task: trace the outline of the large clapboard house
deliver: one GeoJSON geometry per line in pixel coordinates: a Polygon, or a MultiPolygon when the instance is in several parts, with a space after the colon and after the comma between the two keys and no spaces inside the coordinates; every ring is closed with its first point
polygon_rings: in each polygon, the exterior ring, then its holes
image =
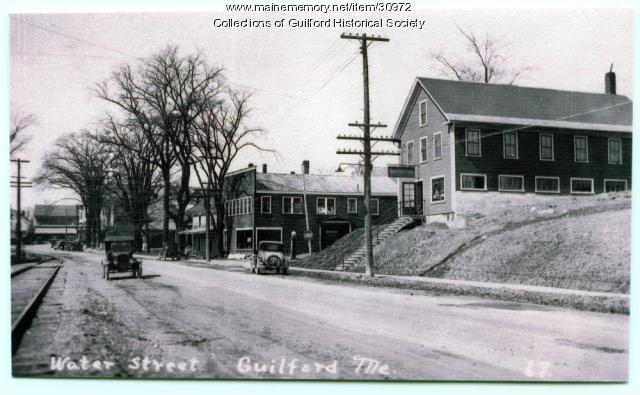
{"type": "Polygon", "coordinates": [[[421,216],[434,220],[453,220],[456,214],[471,210],[478,204],[497,204],[524,195],[535,198],[557,194],[586,195],[631,189],[632,104],[629,98],[615,93],[615,74],[610,72],[605,75],[605,93],[600,94],[424,78],[416,78],[394,129],[394,136],[400,140],[402,150],[401,163],[413,170],[399,180],[399,201],[402,207],[402,215],[421,216]]]}

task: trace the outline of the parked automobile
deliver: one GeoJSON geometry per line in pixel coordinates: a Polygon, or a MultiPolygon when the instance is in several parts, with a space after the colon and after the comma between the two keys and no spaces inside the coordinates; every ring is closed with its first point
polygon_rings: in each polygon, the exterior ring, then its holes
{"type": "Polygon", "coordinates": [[[81,241],[77,240],[74,241],[69,243],[70,247],[70,251],[83,251],[83,245],[81,241]]]}
{"type": "Polygon", "coordinates": [[[67,241],[63,240],[58,240],[54,246],[53,248],[56,250],[64,250],[67,243],[67,241]]]}
{"type": "Polygon", "coordinates": [[[280,242],[270,241],[261,241],[258,245],[257,251],[253,255],[251,264],[252,268],[252,273],[260,274],[266,271],[274,271],[278,274],[282,273],[286,275],[288,272],[289,262],[285,259],[284,248],[284,244],[280,242]]]}
{"type": "Polygon", "coordinates": [[[109,280],[112,273],[122,273],[131,272],[133,277],[142,278],[142,261],[133,257],[134,245],[135,237],[125,236],[107,236],[105,239],[105,246],[106,260],[101,262],[103,270],[103,278],[109,280]]]}
{"type": "Polygon", "coordinates": [[[168,259],[175,260],[180,260],[182,256],[184,255],[180,253],[178,245],[175,243],[170,242],[165,244],[160,254],[159,259],[164,261],[168,259]]]}

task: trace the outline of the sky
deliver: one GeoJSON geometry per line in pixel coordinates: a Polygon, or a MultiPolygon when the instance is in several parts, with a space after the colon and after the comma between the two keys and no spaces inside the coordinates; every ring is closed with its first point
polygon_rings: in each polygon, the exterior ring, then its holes
{"type": "MultiPolygon", "coordinates": [[[[240,14],[200,13],[16,14],[10,16],[9,39],[10,107],[12,112],[34,113],[39,123],[29,131],[34,138],[20,156],[31,160],[22,173],[29,178],[36,175],[44,157],[60,136],[86,128],[93,129],[97,121],[114,108],[96,98],[94,90],[96,84],[107,79],[117,66],[126,63],[134,64],[169,45],[177,45],[183,54],[201,51],[211,64],[223,67],[226,78],[235,88],[252,93],[250,125],[263,127],[268,133],[257,142],[278,151],[277,155],[247,151],[238,157],[235,168],[266,163],[270,172],[300,171],[301,160],[310,160],[312,172],[330,173],[341,162],[352,162],[358,159],[335,154],[345,144],[336,140],[336,135],[355,132],[347,123],[362,120],[362,63],[356,42],[338,38],[344,32],[362,33],[361,29],[304,28],[215,28],[213,21],[217,18],[274,20],[281,18],[338,18],[341,14],[240,14]]],[[[617,78],[618,92],[631,98],[633,45],[632,13],[629,9],[595,9],[501,10],[431,10],[391,15],[397,19],[416,19],[425,21],[424,28],[369,28],[363,32],[388,37],[388,43],[373,43],[369,48],[372,121],[389,125],[388,131],[378,130],[379,135],[390,134],[415,77],[444,77],[430,56],[433,51],[463,52],[465,47],[457,27],[482,35],[488,34],[499,38],[513,63],[529,66],[532,70],[517,81],[518,85],[600,93],[604,91],[604,74],[613,62],[617,78]]],[[[33,189],[23,192],[23,207],[56,202],[75,204],[59,199],[74,197],[69,191],[33,189]]],[[[390,15],[344,14],[345,18],[368,19],[386,18],[390,15]]],[[[374,166],[382,166],[396,158],[377,159],[374,166]]]]}

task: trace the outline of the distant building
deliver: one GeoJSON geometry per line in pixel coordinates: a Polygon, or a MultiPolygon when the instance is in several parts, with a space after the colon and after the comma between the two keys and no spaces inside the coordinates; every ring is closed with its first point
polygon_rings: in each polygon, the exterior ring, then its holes
{"type": "MultiPolygon", "coordinates": [[[[320,251],[355,229],[363,226],[364,220],[363,176],[331,175],[309,175],[309,161],[304,162],[304,174],[278,174],[268,173],[265,165],[260,173],[254,166],[228,174],[224,189],[226,217],[225,242],[229,253],[250,253],[259,241],[268,240],[284,242],[286,251],[290,250],[291,234],[295,231],[295,248],[297,254],[308,252],[308,244],[304,239],[304,233],[308,226],[312,233],[311,248],[313,252],[320,251]]],[[[394,179],[386,177],[372,177],[372,215],[374,224],[390,223],[397,218],[398,211],[397,200],[397,185],[394,179]]]]}
{"type": "Polygon", "coordinates": [[[10,220],[11,232],[11,244],[15,243],[17,239],[16,234],[16,227],[18,219],[20,217],[21,225],[21,234],[23,240],[29,236],[33,231],[33,222],[32,218],[27,211],[23,210],[20,216],[16,210],[11,208],[11,216],[10,220]]]}
{"type": "MultiPolygon", "coordinates": [[[[192,254],[198,256],[205,256],[206,252],[206,219],[205,200],[197,188],[192,194],[194,204],[185,212],[189,219],[189,228],[179,233],[184,239],[184,246],[190,245],[192,248],[192,254]]],[[[209,239],[210,251],[214,256],[213,251],[217,251],[216,236],[214,232],[214,225],[217,217],[215,213],[215,203],[212,198],[210,209],[210,235],[209,239]]]]}
{"type": "Polygon", "coordinates": [[[37,239],[44,241],[54,239],[77,238],[78,232],[79,206],[75,205],[35,205],[33,214],[34,224],[34,232],[37,239]]]}
{"type": "Polygon", "coordinates": [[[610,72],[605,75],[605,93],[600,94],[423,78],[417,78],[403,107],[394,131],[394,137],[400,139],[402,149],[401,164],[414,168],[413,176],[401,178],[398,198],[404,215],[451,220],[455,214],[473,210],[478,204],[500,204],[508,199],[512,201],[524,195],[538,196],[558,194],[584,195],[631,189],[632,129],[632,103],[627,97],[615,94],[615,73],[610,72]]]}

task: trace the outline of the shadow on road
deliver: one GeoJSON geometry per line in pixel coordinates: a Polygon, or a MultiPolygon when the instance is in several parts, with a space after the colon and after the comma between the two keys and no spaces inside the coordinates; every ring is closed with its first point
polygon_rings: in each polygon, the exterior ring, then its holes
{"type": "Polygon", "coordinates": [[[154,278],[161,277],[161,275],[157,274],[144,275],[140,278],[130,276],[116,276],[118,277],[111,275],[110,276],[109,281],[129,280],[150,279],[154,278]]]}

